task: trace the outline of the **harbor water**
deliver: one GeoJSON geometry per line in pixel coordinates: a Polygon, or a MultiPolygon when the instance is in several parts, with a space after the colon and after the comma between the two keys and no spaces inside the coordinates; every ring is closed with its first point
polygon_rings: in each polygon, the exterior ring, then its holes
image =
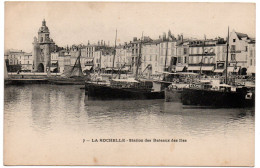
{"type": "Polygon", "coordinates": [[[89,100],[81,86],[62,86],[33,84],[35,85],[11,86],[6,86],[4,92],[4,159],[6,163],[10,162],[22,165],[35,165],[39,164],[52,165],[60,164],[65,165],[175,165],[203,165],[207,166],[216,165],[252,165],[254,161],[254,147],[255,113],[253,108],[231,108],[227,109],[201,108],[193,108],[184,106],[180,103],[166,102],[162,100],[119,100],[113,101],[89,100]],[[119,141],[124,139],[128,142],[109,142],[105,143],[93,142],[97,139],[115,139],[119,141]],[[155,139],[175,139],[179,142],[153,142],[155,139]],[[143,142],[149,138],[152,142],[143,142]]]}

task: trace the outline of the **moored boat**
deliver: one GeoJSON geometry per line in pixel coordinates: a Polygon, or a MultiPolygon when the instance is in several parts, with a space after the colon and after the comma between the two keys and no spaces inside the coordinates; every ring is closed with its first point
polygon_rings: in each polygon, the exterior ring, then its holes
{"type": "Polygon", "coordinates": [[[181,102],[181,97],[182,89],[185,87],[189,87],[189,84],[194,83],[198,74],[194,73],[183,72],[179,72],[177,73],[167,73],[165,77],[161,83],[165,83],[165,101],[168,102],[181,102]]]}
{"type": "Polygon", "coordinates": [[[106,84],[86,83],[87,90],[87,94],[90,99],[104,99],[102,100],[109,99],[163,99],[164,97],[164,92],[162,91],[154,91],[152,87],[153,87],[152,83],[150,80],[149,82],[145,81],[139,81],[132,79],[114,79],[113,81],[112,79],[110,85],[106,84]]]}
{"type": "MultiPolygon", "coordinates": [[[[111,79],[107,84],[103,84],[90,82],[86,82],[85,89],[86,87],[86,93],[90,99],[163,99],[164,97],[164,91],[160,90],[161,89],[157,90],[159,88],[155,88],[153,87],[158,85],[154,84],[153,85],[153,80],[145,80],[139,79],[138,75],[140,75],[138,72],[140,64],[141,64],[141,50],[139,50],[139,54],[137,58],[135,78],[120,79],[120,75],[119,74],[118,79],[114,79],[113,73],[115,57],[116,49],[117,32],[116,30],[115,48],[114,50],[112,72],[111,79]]],[[[142,36],[140,44],[140,49],[142,44],[142,40],[143,36],[142,36]]]]}
{"type": "Polygon", "coordinates": [[[233,87],[229,85],[223,84],[219,85],[219,87],[212,87],[212,85],[208,84],[201,84],[196,87],[187,88],[183,88],[181,101],[182,100],[182,105],[206,106],[219,107],[253,107],[255,104],[255,93],[253,89],[252,88],[242,87],[233,87]]]}

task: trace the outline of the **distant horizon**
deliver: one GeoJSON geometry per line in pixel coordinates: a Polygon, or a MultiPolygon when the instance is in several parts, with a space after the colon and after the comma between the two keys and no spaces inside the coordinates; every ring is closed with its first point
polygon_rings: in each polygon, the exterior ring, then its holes
{"type": "Polygon", "coordinates": [[[179,34],[183,34],[184,38],[189,38],[204,39],[204,34],[209,39],[213,39],[217,37],[226,38],[229,25],[230,31],[234,30],[241,33],[248,34],[249,37],[255,38],[255,3],[249,3],[168,3],[164,2],[146,3],[104,2],[17,2],[5,2],[5,51],[9,49],[17,49],[26,52],[32,52],[32,46],[33,38],[38,35],[38,30],[41,26],[43,18],[50,31],[50,38],[60,47],[82,44],[88,45],[88,41],[92,44],[102,40],[106,42],[110,41],[110,46],[114,45],[115,32],[116,28],[118,32],[117,44],[132,41],[134,37],[140,38],[144,31],[144,36],[148,36],[154,40],[159,38],[165,31],[166,35],[170,29],[175,38],[179,34]]]}

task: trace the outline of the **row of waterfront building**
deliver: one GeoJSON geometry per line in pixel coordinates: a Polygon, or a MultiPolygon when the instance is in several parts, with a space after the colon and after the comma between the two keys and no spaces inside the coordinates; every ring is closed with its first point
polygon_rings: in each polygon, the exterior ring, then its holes
{"type": "MultiPolygon", "coordinates": [[[[225,64],[227,53],[227,42],[225,38],[205,39],[200,40],[184,38],[182,34],[176,37],[169,31],[167,35],[165,33],[157,39],[152,39],[149,37],[144,37],[141,39],[134,37],[132,41],[122,44],[117,45],[116,47],[108,45],[102,41],[95,44],[87,44],[75,45],[68,47],[58,47],[50,37],[50,33],[44,19],[38,33],[38,38],[35,37],[33,43],[33,49],[31,53],[27,53],[20,50],[8,50],[5,54],[5,59],[8,65],[20,67],[21,71],[46,72],[48,71],[64,73],[73,67],[80,53],[80,61],[83,72],[95,72],[110,73],[112,69],[127,73],[135,73],[137,66],[143,75],[153,75],[160,74],[165,71],[177,71],[196,72],[201,71],[206,74],[222,74],[225,69],[225,64]]],[[[244,75],[255,74],[255,39],[248,36],[247,34],[239,33],[233,30],[229,35],[229,43],[228,72],[244,75]]],[[[13,68],[13,71],[18,70],[13,68]]]]}

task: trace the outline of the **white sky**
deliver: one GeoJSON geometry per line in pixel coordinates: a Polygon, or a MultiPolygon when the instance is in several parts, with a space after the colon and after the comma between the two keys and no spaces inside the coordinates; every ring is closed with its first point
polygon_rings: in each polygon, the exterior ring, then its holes
{"type": "Polygon", "coordinates": [[[110,45],[114,43],[115,33],[116,28],[118,31],[118,43],[129,42],[135,36],[140,37],[143,31],[145,36],[149,36],[152,38],[156,38],[164,32],[166,32],[170,29],[174,35],[183,33],[184,37],[188,37],[203,38],[204,34],[209,38],[213,38],[218,36],[223,37],[227,37],[227,28],[229,25],[231,30],[234,29],[239,32],[246,33],[251,36],[255,36],[255,3],[171,3],[114,3],[66,2],[6,2],[5,7],[5,49],[20,49],[31,53],[33,37],[37,35],[38,30],[44,17],[51,33],[50,36],[59,46],[63,46],[82,43],[87,44],[88,40],[92,43],[96,42],[100,40],[110,41],[110,45]]]}

